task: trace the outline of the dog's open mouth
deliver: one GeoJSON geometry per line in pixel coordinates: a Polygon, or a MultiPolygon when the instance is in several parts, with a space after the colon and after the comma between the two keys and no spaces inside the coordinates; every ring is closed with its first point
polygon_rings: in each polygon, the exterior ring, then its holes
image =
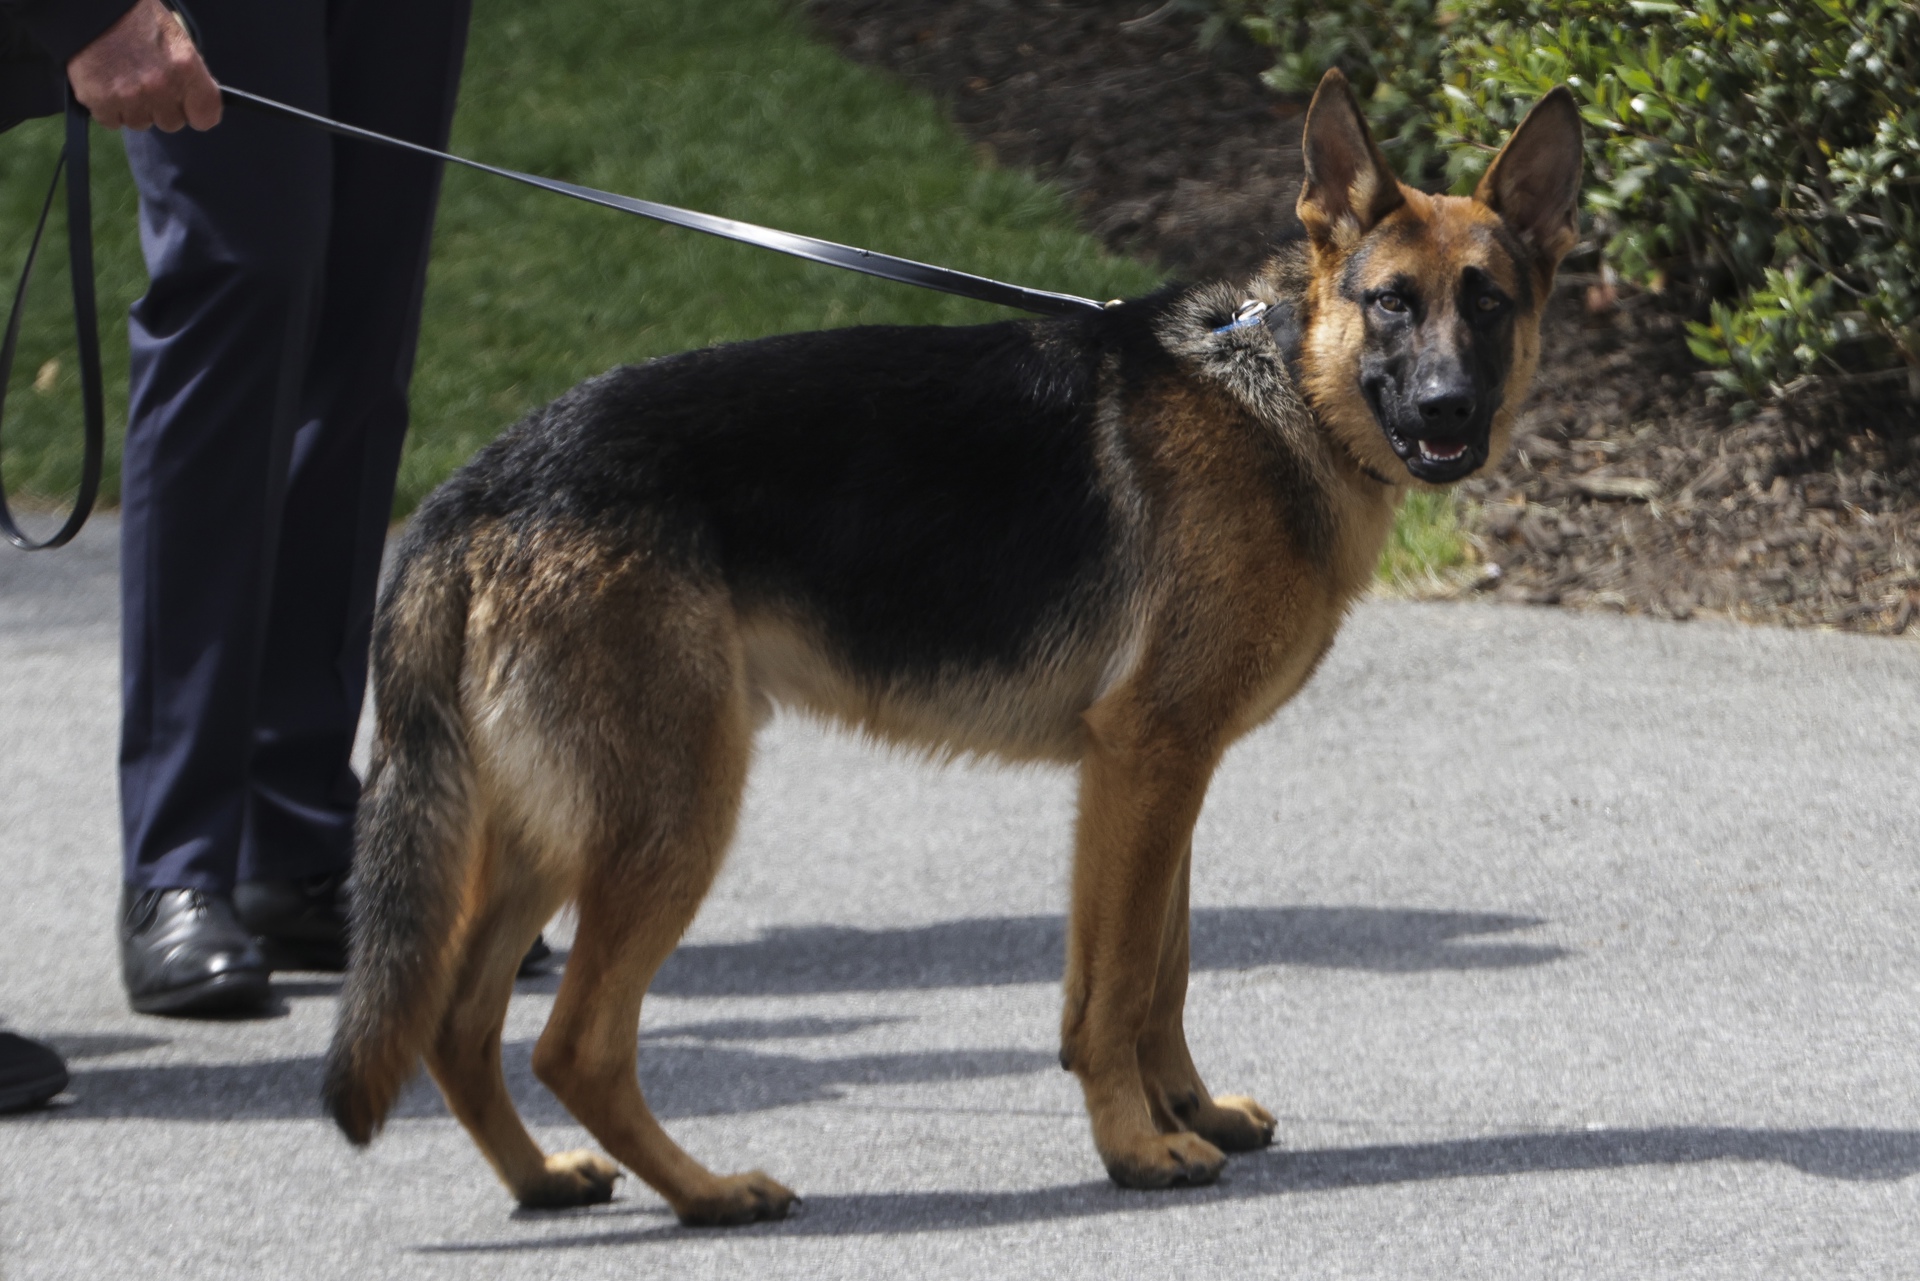
{"type": "Polygon", "coordinates": [[[1485,461],[1485,447],[1470,440],[1438,438],[1406,438],[1388,429],[1386,433],[1390,445],[1416,479],[1432,484],[1445,484],[1460,480],[1474,471],[1485,461]]]}

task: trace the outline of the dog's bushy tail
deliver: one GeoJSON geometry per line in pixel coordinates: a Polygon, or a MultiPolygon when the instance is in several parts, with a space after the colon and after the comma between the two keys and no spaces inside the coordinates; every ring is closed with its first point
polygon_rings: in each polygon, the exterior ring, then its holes
{"type": "Polygon", "coordinates": [[[471,588],[462,540],[435,540],[417,522],[383,597],[375,624],[372,662],[378,727],[374,760],[356,820],[348,971],[326,1070],[324,1100],[341,1130],[356,1146],[370,1143],[417,1064],[448,1003],[474,853],[474,780],[470,746],[461,706],[461,680],[471,588]]]}

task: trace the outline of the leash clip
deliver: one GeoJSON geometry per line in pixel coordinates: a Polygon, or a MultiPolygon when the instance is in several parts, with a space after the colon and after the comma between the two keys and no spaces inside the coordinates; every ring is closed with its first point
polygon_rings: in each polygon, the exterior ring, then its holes
{"type": "Polygon", "coordinates": [[[1247,299],[1240,304],[1229,323],[1212,330],[1212,334],[1223,334],[1259,323],[1263,320],[1270,304],[1252,299],[1247,299]]]}

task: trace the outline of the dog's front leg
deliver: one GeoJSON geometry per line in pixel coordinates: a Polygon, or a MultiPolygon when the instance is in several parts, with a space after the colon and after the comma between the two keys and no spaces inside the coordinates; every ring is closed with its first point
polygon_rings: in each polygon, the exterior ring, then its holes
{"type": "Polygon", "coordinates": [[[1162,1133],[1154,1118],[1142,1076],[1139,1048],[1152,1016],[1168,920],[1195,822],[1217,754],[1210,744],[1197,750],[1179,735],[1153,732],[1130,710],[1100,706],[1088,714],[1089,741],[1082,763],[1062,1037],[1061,1063],[1080,1078],[1098,1151],[1112,1179],[1121,1186],[1147,1188],[1212,1182],[1226,1161],[1221,1149],[1192,1132],[1162,1133]]]}
{"type": "Polygon", "coordinates": [[[1180,864],[1164,930],[1153,1002],[1139,1046],[1139,1062],[1150,1110],[1160,1131],[1192,1130],[1226,1152],[1251,1151],[1271,1144],[1276,1119],[1255,1101],[1243,1096],[1211,1096],[1192,1060],[1184,1033],[1183,1018],[1189,971],[1189,887],[1192,857],[1190,841],[1180,864]]]}

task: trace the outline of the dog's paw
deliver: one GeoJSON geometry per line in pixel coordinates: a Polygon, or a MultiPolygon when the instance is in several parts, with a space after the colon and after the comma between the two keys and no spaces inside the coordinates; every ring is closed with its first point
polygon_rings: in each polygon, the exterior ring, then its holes
{"type": "Polygon", "coordinates": [[[518,1190],[518,1201],[526,1209],[556,1209],[603,1203],[611,1200],[614,1182],[620,1177],[620,1171],[614,1163],[591,1151],[578,1150],[551,1155],[545,1159],[545,1170],[531,1186],[518,1190]]]}
{"type": "Polygon", "coordinates": [[[1192,1132],[1149,1136],[1121,1152],[1101,1153],[1110,1177],[1120,1187],[1143,1189],[1206,1185],[1216,1181],[1226,1161],[1224,1153],[1212,1143],[1192,1132]]]}
{"type": "Polygon", "coordinates": [[[744,1174],[717,1178],[715,1191],[674,1204],[675,1213],[684,1225],[698,1227],[734,1226],[762,1221],[784,1219],[799,1198],[791,1191],[760,1170],[744,1174]]]}
{"type": "Polygon", "coordinates": [[[1253,1151],[1271,1145],[1276,1127],[1276,1118],[1253,1099],[1242,1096],[1219,1096],[1211,1101],[1211,1106],[1204,1106],[1188,1121],[1192,1130],[1226,1153],[1253,1151]]]}

